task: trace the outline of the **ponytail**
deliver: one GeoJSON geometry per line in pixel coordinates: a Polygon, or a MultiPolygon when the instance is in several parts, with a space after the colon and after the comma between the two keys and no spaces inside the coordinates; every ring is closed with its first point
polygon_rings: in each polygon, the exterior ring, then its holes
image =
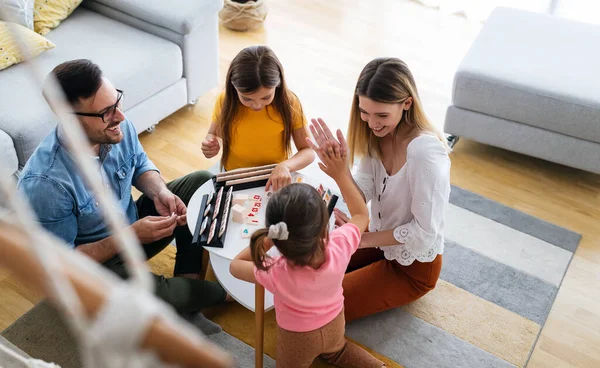
{"type": "Polygon", "coordinates": [[[257,269],[263,271],[267,271],[270,267],[265,264],[268,259],[270,259],[266,252],[264,243],[267,239],[268,229],[264,228],[256,231],[252,234],[250,241],[250,245],[252,260],[257,269]]]}

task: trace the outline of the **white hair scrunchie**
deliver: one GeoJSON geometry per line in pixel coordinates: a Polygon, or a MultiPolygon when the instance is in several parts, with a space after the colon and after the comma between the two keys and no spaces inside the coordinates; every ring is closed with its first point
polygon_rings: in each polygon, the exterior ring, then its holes
{"type": "Polygon", "coordinates": [[[284,222],[278,222],[280,223],[274,225],[270,225],[267,236],[268,238],[278,240],[287,240],[289,235],[287,224],[284,222]]]}

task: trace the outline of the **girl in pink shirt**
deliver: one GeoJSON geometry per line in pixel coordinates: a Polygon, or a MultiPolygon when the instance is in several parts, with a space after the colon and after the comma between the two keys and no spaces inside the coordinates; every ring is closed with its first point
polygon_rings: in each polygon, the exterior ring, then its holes
{"type": "Polygon", "coordinates": [[[276,353],[277,368],[308,367],[319,356],[329,363],[337,366],[362,368],[385,367],[385,364],[360,347],[345,340],[344,301],[342,283],[349,260],[358,247],[362,233],[367,227],[369,220],[368,210],[360,193],[348,174],[335,174],[349,172],[335,169],[347,164],[347,159],[337,150],[331,149],[320,168],[336,180],[352,217],[348,223],[329,233],[328,228],[329,218],[326,206],[318,192],[308,184],[290,184],[272,195],[266,209],[266,228],[257,230],[251,237],[250,245],[233,260],[230,269],[233,276],[249,282],[259,283],[273,294],[278,328],[278,339],[276,353]],[[274,245],[282,256],[271,258],[266,252],[274,245]]]}

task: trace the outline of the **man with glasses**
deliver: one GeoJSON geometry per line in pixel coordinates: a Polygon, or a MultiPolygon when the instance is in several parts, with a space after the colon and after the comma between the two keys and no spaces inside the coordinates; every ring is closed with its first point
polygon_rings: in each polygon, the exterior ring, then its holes
{"type": "MultiPolygon", "coordinates": [[[[124,92],[115,88],[108,79],[103,77],[100,68],[89,60],[73,60],[58,65],[52,72],[61,86],[90,143],[105,185],[114,192],[127,221],[139,239],[148,259],[159,253],[175,238],[177,249],[174,277],[169,279],[154,274],[157,294],[206,333],[218,332],[221,328],[201,316],[200,309],[224,302],[227,294],[218,283],[200,280],[203,248],[192,244],[192,237],[186,225],[186,205],[195,191],[212,176],[207,172],[195,172],[166,184],[154,164],[149,160],[140,143],[133,124],[125,117],[122,107],[124,92]],[[131,194],[132,185],[144,194],[135,202],[131,194]]],[[[25,166],[19,181],[19,187],[28,198],[42,225],[72,247],[99,262],[123,278],[128,277],[123,260],[118,253],[114,238],[108,228],[98,203],[86,185],[64,141],[63,127],[57,126],[40,144],[25,166]]]]}

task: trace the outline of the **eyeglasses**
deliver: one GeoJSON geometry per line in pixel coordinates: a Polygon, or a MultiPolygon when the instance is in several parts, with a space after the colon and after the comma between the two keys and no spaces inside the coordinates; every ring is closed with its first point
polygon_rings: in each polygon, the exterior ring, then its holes
{"type": "Polygon", "coordinates": [[[105,124],[112,122],[116,113],[117,108],[122,112],[122,107],[123,91],[118,89],[117,90],[118,94],[116,103],[106,109],[102,112],[98,113],[88,113],[74,112],[73,114],[80,116],[93,117],[97,117],[101,118],[105,124]]]}

